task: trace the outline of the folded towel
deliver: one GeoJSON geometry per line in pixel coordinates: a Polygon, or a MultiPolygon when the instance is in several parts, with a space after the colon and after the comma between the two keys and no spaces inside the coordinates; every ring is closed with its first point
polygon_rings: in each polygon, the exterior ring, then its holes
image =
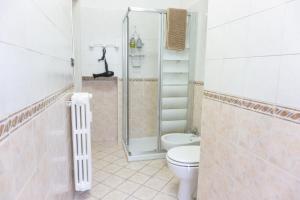
{"type": "Polygon", "coordinates": [[[166,47],[167,49],[181,51],[185,49],[186,32],[187,16],[187,10],[183,9],[168,8],[167,11],[167,18],[166,43],[166,47]]]}

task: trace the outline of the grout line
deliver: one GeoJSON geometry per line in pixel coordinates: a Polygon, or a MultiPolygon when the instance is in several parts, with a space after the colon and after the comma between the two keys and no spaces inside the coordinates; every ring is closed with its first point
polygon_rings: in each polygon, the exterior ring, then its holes
{"type": "Polygon", "coordinates": [[[259,58],[264,58],[273,57],[290,56],[296,56],[300,55],[300,51],[299,53],[290,53],[274,54],[259,55],[249,56],[245,56],[235,57],[231,57],[215,58],[208,58],[205,60],[210,61],[225,60],[238,59],[242,59],[259,58]]]}
{"type": "MultiPolygon", "coordinates": [[[[119,158],[113,161],[107,161],[102,159],[106,157],[112,155],[117,152],[121,150],[122,149],[117,149],[110,152],[105,152],[101,150],[96,151],[96,153],[101,152],[107,154],[103,157],[96,160],[102,160],[110,163],[110,164],[114,164],[120,167],[122,167],[116,171],[112,173],[104,171],[103,170],[103,168],[104,168],[109,165],[109,164],[105,166],[101,169],[98,169],[98,171],[102,171],[109,174],[111,175],[107,177],[101,181],[97,181],[97,182],[92,188],[97,186],[98,184],[102,184],[110,188],[112,190],[111,191],[104,195],[101,199],[108,195],[113,191],[115,190],[123,193],[129,196],[126,199],[133,197],[138,199],[140,199],[132,195],[142,187],[148,188],[157,192],[153,198],[153,199],[160,194],[166,195],[172,197],[176,197],[167,193],[164,193],[163,190],[173,179],[174,175],[169,179],[168,180],[158,177],[157,174],[166,167],[166,163],[165,163],[160,166],[155,167],[151,166],[149,166],[153,163],[151,162],[157,160],[161,160],[165,162],[165,159],[158,159],[147,161],[137,161],[132,163],[146,162],[142,167],[136,170],[134,169],[129,168],[126,166],[122,166],[114,163],[117,161],[123,159],[125,159],[127,163],[127,165],[130,164],[126,159],[126,155],[122,155],[122,157],[115,156],[119,158]],[[138,187],[137,187],[132,194],[125,193],[119,190],[118,187],[126,182],[127,181],[129,181],[134,183],[138,185],[138,187]],[[154,178],[155,177],[162,180],[167,182],[158,190],[152,188],[145,185],[150,179],[154,178]],[[107,180],[112,176],[115,176],[123,179],[122,183],[121,183],[114,187],[109,186],[103,183],[107,180]],[[130,180],[131,177],[138,173],[142,174],[148,177],[148,178],[145,182],[141,184],[130,180]],[[131,176],[130,176],[126,178],[121,177],[116,174],[117,173],[124,168],[135,171],[134,172],[131,176]],[[157,169],[157,170],[158,171],[151,175],[144,174],[140,171],[147,167],[149,167],[157,169]]],[[[94,197],[96,196],[90,195],[94,197]]]]}
{"type": "MultiPolygon", "coordinates": [[[[68,40],[69,38],[71,41],[72,37],[70,39],[58,25],[44,12],[44,9],[43,9],[37,4],[35,0],[31,0],[32,3],[36,6],[37,10],[39,10],[40,13],[54,26],[64,37],[64,38],[68,40]]],[[[71,15],[70,18],[70,22],[72,23],[73,21],[71,15]]],[[[69,34],[72,35],[72,34],[73,33],[69,34]]],[[[57,5],[56,8],[58,7],[57,5]]]]}
{"type": "Polygon", "coordinates": [[[232,23],[254,16],[268,11],[284,5],[289,3],[295,0],[285,0],[287,1],[278,4],[271,7],[267,8],[257,11],[254,12],[237,18],[235,19],[230,20],[226,22],[212,26],[207,28],[207,30],[212,30],[219,27],[232,23]]]}
{"type": "Polygon", "coordinates": [[[21,49],[34,53],[44,56],[46,56],[57,59],[58,60],[69,62],[69,59],[64,58],[48,54],[38,51],[28,47],[22,46],[12,43],[0,40],[0,44],[1,43],[5,45],[21,49]]]}

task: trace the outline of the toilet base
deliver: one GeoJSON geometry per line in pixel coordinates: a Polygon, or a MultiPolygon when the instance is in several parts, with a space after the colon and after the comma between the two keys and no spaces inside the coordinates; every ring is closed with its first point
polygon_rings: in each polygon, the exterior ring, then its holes
{"type": "Polygon", "coordinates": [[[180,180],[178,195],[177,196],[179,200],[192,200],[194,199],[194,195],[197,188],[197,179],[193,179],[195,180],[180,180]]]}

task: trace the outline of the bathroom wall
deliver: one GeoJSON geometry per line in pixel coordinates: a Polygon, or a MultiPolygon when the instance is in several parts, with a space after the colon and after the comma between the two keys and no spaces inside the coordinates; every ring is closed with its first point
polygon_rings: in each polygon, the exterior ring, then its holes
{"type": "Polygon", "coordinates": [[[70,65],[70,58],[72,54],[72,29],[71,25],[72,7],[71,0],[49,0],[41,1],[33,0],[3,0],[0,7],[0,56],[0,82],[1,86],[0,114],[0,199],[64,199],[72,199],[73,193],[71,170],[71,151],[69,111],[65,104],[65,100],[69,98],[68,94],[72,88],[73,70],[70,65]]]}
{"type": "Polygon", "coordinates": [[[118,85],[117,78],[99,78],[95,80],[92,78],[85,77],[83,80],[82,91],[90,93],[94,96],[91,100],[91,105],[93,120],[91,131],[92,131],[92,142],[102,142],[114,144],[118,143],[118,85]]]}
{"type": "Polygon", "coordinates": [[[158,96],[158,85],[156,79],[145,79],[147,80],[138,79],[134,80],[134,79],[129,82],[130,93],[129,91],[129,129],[130,137],[133,138],[157,136],[158,124],[158,104],[157,100],[158,96]]]}
{"type": "Polygon", "coordinates": [[[300,137],[299,133],[300,127],[300,83],[300,41],[299,16],[300,0],[288,1],[281,0],[275,1],[233,1],[209,0],[208,16],[207,45],[205,75],[205,88],[203,104],[201,156],[198,195],[199,199],[299,199],[300,177],[299,165],[300,137]]]}
{"type": "MultiPolygon", "coordinates": [[[[107,51],[107,59],[111,70],[115,72],[117,77],[121,77],[122,75],[122,21],[126,13],[128,6],[147,8],[158,8],[160,9],[170,7],[181,7],[182,3],[182,0],[155,0],[149,1],[125,0],[113,0],[108,2],[103,0],[98,1],[92,0],[88,0],[80,2],[81,10],[80,8],[81,28],[81,67],[83,76],[89,76],[93,73],[98,73],[103,71],[103,66],[96,61],[102,55],[101,49],[90,50],[89,45],[94,43],[113,44],[119,46],[119,50],[109,49],[107,51]]],[[[136,24],[148,24],[142,27],[137,27],[137,31],[142,31],[145,33],[153,33],[153,20],[157,19],[154,17],[143,17],[136,24]]],[[[151,47],[156,44],[150,41],[155,41],[154,37],[158,37],[158,33],[153,36],[146,35],[142,39],[149,42],[145,43],[145,47],[151,47]]],[[[152,76],[153,73],[151,69],[155,69],[155,66],[143,70],[142,74],[152,76]]],[[[146,58],[146,62],[153,60],[154,59],[146,58]]]]}
{"type": "Polygon", "coordinates": [[[1,25],[0,42],[0,50],[2,57],[0,63],[1,67],[0,80],[0,84],[7,86],[1,88],[2,97],[0,101],[1,105],[0,112],[0,118],[3,118],[27,106],[72,83],[72,69],[69,61],[72,54],[71,10],[71,3],[69,0],[59,1],[40,1],[26,0],[21,2],[14,0],[6,0],[1,3],[0,27],[1,25]],[[17,88],[19,92],[11,92],[16,90],[17,88]]]}

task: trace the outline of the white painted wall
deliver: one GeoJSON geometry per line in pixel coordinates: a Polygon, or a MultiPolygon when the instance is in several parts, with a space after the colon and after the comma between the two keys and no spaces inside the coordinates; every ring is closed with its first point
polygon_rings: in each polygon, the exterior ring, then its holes
{"type": "Polygon", "coordinates": [[[290,107],[300,108],[300,30],[299,26],[300,12],[300,0],[279,0],[271,1],[249,0],[242,1],[236,0],[222,1],[224,0],[210,0],[208,12],[208,26],[207,49],[205,73],[205,89],[209,90],[253,99],[290,107]]]}
{"type": "MultiPolygon", "coordinates": [[[[81,2],[81,9],[80,13],[81,23],[81,60],[82,76],[89,76],[95,72],[99,73],[104,71],[103,63],[99,64],[97,60],[101,55],[101,49],[90,50],[88,46],[93,43],[115,44],[119,46],[119,51],[115,51],[114,49],[108,49],[107,54],[107,59],[111,70],[115,72],[117,76],[122,76],[122,52],[121,48],[122,42],[122,21],[128,7],[128,6],[148,8],[155,8],[164,9],[170,7],[182,7],[182,0],[115,0],[108,1],[102,0],[86,0],[81,2]]],[[[152,25],[154,25],[151,20],[140,20],[145,25],[139,29],[145,33],[149,32],[153,32],[152,25]]],[[[154,44],[148,43],[147,40],[153,40],[153,37],[148,35],[145,39],[145,45],[150,46],[150,49],[154,48],[154,44]]],[[[144,74],[147,73],[156,73],[151,70],[147,72],[147,69],[152,69],[149,67],[145,69],[144,74]]],[[[146,58],[150,61],[152,59],[146,58]]],[[[150,66],[150,64],[145,63],[150,66]]]]}
{"type": "Polygon", "coordinates": [[[71,0],[46,0],[42,1],[34,0],[2,0],[0,8],[0,82],[1,87],[0,90],[1,95],[0,102],[0,119],[27,106],[72,83],[72,76],[73,70],[70,66],[69,60],[72,55],[72,38],[71,17],[72,7],[71,0]]]}

